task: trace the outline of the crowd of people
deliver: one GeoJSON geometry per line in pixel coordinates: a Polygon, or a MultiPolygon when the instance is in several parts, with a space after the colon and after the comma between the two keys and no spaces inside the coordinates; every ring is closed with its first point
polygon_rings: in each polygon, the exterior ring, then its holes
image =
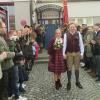
{"type": "MultiPolygon", "coordinates": [[[[68,81],[67,86],[67,90],[71,90],[71,78],[73,66],[75,71],[76,83],[75,83],[78,88],[83,89],[83,87],[80,81],[79,80],[79,74],[80,62],[83,66],[81,67],[88,72],[92,77],[96,77],[96,82],[100,80],[100,24],[96,24],[93,26],[89,26],[85,25],[81,26],[78,26],[74,23],[70,23],[69,25],[65,26],[62,28],[56,29],[54,37],[51,40],[48,46],[47,50],[49,55],[48,70],[48,71],[53,72],[54,75],[55,87],[58,91],[62,86],[61,79],[61,73],[67,72],[68,81]]],[[[13,30],[8,33],[6,31],[6,26],[4,22],[0,22],[0,100],[7,100],[14,96],[15,100],[27,100],[27,98],[20,95],[22,93],[26,92],[25,87],[26,86],[25,81],[28,81],[30,72],[32,69],[34,65],[34,61],[38,60],[39,49],[41,53],[43,48],[44,36],[43,34],[44,30],[42,25],[41,27],[41,25],[34,30],[33,30],[31,26],[25,25],[23,29],[17,30],[13,30]]]]}
{"type": "Polygon", "coordinates": [[[84,70],[85,70],[90,74],[88,75],[92,75],[91,76],[96,78],[96,82],[100,81],[100,24],[96,24],[93,26],[84,27],[82,31],[80,31],[82,34],[84,45],[85,49],[84,54],[84,60],[85,66],[83,66],[84,70]]]}
{"type": "Polygon", "coordinates": [[[93,77],[96,77],[96,82],[99,81],[100,81],[99,73],[100,69],[99,70],[100,66],[100,24],[96,24],[93,26],[86,26],[86,25],[82,27],[78,26],[78,31],[81,33],[84,45],[84,57],[83,62],[86,64],[81,68],[85,68],[83,69],[86,70],[89,74],[90,75],[93,77]]]}
{"type": "Polygon", "coordinates": [[[19,30],[13,30],[8,33],[7,34],[6,27],[6,26],[4,22],[0,22],[0,100],[7,100],[12,98],[12,97],[16,99],[14,100],[27,100],[27,98],[22,96],[21,97],[21,92],[22,93],[26,92],[25,87],[26,86],[25,82],[28,81],[29,77],[29,74],[32,69],[32,68],[34,65],[34,61],[37,61],[39,52],[39,48],[40,48],[39,44],[35,41],[36,39],[36,35],[35,30],[32,30],[32,27],[27,25],[25,25],[23,29],[19,30]]]}

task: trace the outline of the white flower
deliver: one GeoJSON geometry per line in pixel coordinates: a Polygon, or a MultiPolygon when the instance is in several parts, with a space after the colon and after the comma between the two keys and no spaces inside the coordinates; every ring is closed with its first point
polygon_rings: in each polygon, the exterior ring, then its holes
{"type": "Polygon", "coordinates": [[[54,45],[54,48],[58,49],[56,48],[62,48],[62,38],[56,38],[54,45]]]}

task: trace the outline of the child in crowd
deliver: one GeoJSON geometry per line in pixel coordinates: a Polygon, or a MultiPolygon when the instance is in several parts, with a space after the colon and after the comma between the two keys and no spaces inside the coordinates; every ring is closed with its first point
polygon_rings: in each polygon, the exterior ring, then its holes
{"type": "Polygon", "coordinates": [[[24,63],[25,61],[23,55],[19,55],[21,54],[17,55],[16,55],[14,59],[14,63],[13,72],[13,86],[14,86],[13,90],[14,88],[13,92],[14,90],[15,100],[27,100],[27,98],[21,96],[20,93],[21,92],[25,92],[25,90],[22,86],[23,83],[25,79],[24,77],[25,77],[23,72],[25,68],[23,68],[24,63]]]}
{"type": "Polygon", "coordinates": [[[33,42],[32,48],[33,54],[32,65],[34,65],[34,63],[36,52],[35,44],[33,42]]]}
{"type": "Polygon", "coordinates": [[[33,48],[32,46],[33,52],[34,53],[36,53],[32,55],[36,55],[34,57],[34,60],[37,60],[38,59],[39,47],[38,43],[35,41],[35,37],[36,38],[34,34],[32,34],[31,37],[32,39],[31,40],[32,44],[33,48]]]}
{"type": "Polygon", "coordinates": [[[40,47],[39,46],[37,42],[35,40],[34,44],[36,49],[35,60],[38,60],[38,56],[40,47]]]}
{"type": "Polygon", "coordinates": [[[28,76],[25,70],[25,59],[23,55],[20,55],[18,68],[19,72],[19,88],[20,92],[25,92],[25,90],[22,85],[23,85],[23,82],[28,80],[28,76]]]}

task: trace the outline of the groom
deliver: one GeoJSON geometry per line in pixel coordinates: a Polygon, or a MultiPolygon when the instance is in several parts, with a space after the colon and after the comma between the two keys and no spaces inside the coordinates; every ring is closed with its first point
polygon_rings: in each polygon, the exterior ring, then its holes
{"type": "Polygon", "coordinates": [[[71,88],[71,82],[72,68],[74,65],[75,73],[76,81],[76,85],[77,87],[82,89],[83,88],[80,82],[79,81],[79,74],[80,60],[81,59],[83,58],[84,51],[84,47],[81,34],[78,32],[77,33],[77,29],[76,24],[72,23],[69,25],[69,32],[64,34],[64,38],[63,49],[63,53],[64,59],[68,60],[67,61],[68,67],[67,75],[68,77],[67,90],[70,90],[71,88]]]}

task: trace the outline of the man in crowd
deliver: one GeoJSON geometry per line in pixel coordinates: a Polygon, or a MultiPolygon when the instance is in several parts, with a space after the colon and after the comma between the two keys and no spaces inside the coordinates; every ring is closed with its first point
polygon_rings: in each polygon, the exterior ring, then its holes
{"type": "Polygon", "coordinates": [[[6,59],[2,61],[1,64],[2,73],[3,75],[1,80],[0,78],[0,100],[8,100],[8,84],[9,72],[10,72],[13,65],[13,60],[12,59],[15,55],[15,53],[14,52],[10,52],[9,48],[4,38],[4,36],[6,32],[6,26],[4,22],[0,22],[0,53],[2,54],[4,51],[6,56],[5,58],[6,59]]]}
{"type": "Polygon", "coordinates": [[[95,24],[94,29],[95,29],[95,33],[94,40],[93,40],[90,42],[94,45],[93,46],[94,60],[94,70],[96,70],[96,74],[97,78],[96,81],[100,81],[100,24],[95,24]]]}

